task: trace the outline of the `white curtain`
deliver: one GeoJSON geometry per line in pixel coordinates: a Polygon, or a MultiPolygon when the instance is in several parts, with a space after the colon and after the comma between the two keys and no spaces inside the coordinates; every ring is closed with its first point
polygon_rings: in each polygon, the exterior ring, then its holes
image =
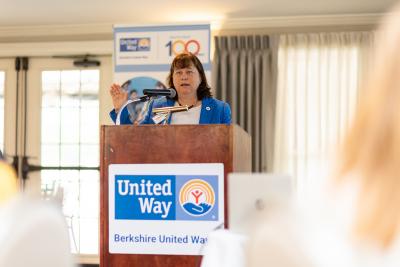
{"type": "Polygon", "coordinates": [[[362,76],[368,65],[369,52],[373,41],[373,32],[347,32],[339,33],[300,34],[281,35],[278,56],[278,78],[274,160],[274,171],[277,172],[290,174],[294,179],[297,191],[300,195],[308,192],[324,181],[336,148],[343,134],[348,128],[357,100],[362,81],[362,76]]]}

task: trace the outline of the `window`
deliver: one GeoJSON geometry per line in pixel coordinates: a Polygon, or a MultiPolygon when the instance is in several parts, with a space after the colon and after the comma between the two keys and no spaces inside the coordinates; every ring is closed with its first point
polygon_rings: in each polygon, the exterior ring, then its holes
{"type": "Polygon", "coordinates": [[[41,187],[43,195],[49,192],[56,193],[62,202],[62,208],[68,224],[71,240],[71,252],[82,254],[98,254],[99,240],[98,232],[99,218],[99,172],[97,168],[99,164],[99,103],[98,99],[99,87],[99,70],[56,70],[56,71],[42,71],[41,138],[41,165],[49,167],[61,167],[61,170],[41,170],[41,187]],[[88,170],[78,169],[84,167],[93,168],[88,170]]]}
{"type": "Polygon", "coordinates": [[[300,195],[306,195],[324,182],[330,168],[329,164],[334,158],[335,150],[350,123],[357,101],[361,79],[362,69],[366,67],[362,62],[367,62],[368,53],[364,52],[366,47],[371,43],[372,33],[330,33],[329,34],[287,35],[281,37],[278,65],[279,70],[278,85],[276,140],[275,171],[288,173],[295,178],[297,191],[300,195]]]}
{"type": "Polygon", "coordinates": [[[4,98],[5,80],[5,73],[4,71],[0,71],[0,148],[4,153],[4,98]]]}

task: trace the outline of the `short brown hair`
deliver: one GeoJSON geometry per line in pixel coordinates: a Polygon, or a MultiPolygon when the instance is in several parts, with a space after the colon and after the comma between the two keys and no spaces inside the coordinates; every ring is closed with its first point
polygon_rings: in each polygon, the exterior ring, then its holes
{"type": "MultiPolygon", "coordinates": [[[[205,97],[212,97],[211,89],[207,82],[206,76],[202,64],[198,58],[194,54],[187,52],[179,54],[175,57],[171,65],[169,74],[167,78],[167,83],[170,88],[175,88],[173,81],[173,74],[175,69],[180,69],[189,67],[192,65],[194,65],[200,74],[201,82],[197,90],[197,96],[198,100],[202,100],[205,97]]],[[[174,99],[177,100],[178,96],[176,95],[174,99]]]]}

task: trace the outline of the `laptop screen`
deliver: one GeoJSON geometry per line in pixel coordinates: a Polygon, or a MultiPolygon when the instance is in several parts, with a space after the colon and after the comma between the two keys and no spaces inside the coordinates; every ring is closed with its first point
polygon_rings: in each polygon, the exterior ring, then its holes
{"type": "Polygon", "coordinates": [[[256,224],[261,218],[266,216],[268,212],[276,209],[288,204],[292,196],[292,182],[289,176],[284,175],[260,173],[232,173],[228,175],[228,228],[232,231],[237,233],[246,234],[251,230],[252,225],[256,224]]]}

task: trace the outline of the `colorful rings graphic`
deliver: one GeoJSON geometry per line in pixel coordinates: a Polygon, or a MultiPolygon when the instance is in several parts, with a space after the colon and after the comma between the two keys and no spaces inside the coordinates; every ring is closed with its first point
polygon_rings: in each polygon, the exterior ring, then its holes
{"type": "Polygon", "coordinates": [[[199,42],[196,40],[191,39],[186,41],[182,40],[169,41],[166,45],[166,47],[169,47],[169,54],[170,56],[175,55],[177,55],[184,52],[189,52],[195,55],[199,53],[201,47],[199,42]]]}
{"type": "Polygon", "coordinates": [[[201,216],[207,214],[211,210],[215,203],[215,194],[213,189],[211,185],[205,181],[201,179],[193,179],[184,184],[181,189],[179,195],[179,200],[180,204],[185,211],[189,214],[193,216],[201,216]]]}

